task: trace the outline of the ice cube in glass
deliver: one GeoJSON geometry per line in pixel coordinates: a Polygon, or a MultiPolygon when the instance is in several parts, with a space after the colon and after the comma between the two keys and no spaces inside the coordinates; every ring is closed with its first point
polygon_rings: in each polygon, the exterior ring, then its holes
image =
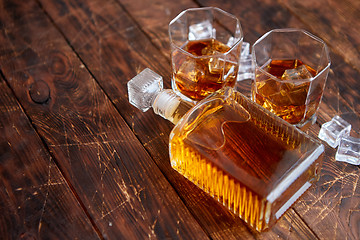
{"type": "Polygon", "coordinates": [[[188,39],[191,40],[202,39],[206,39],[215,38],[215,36],[214,36],[216,32],[215,29],[214,30],[211,23],[209,20],[205,20],[205,21],[191,25],[189,27],[189,32],[188,39]]]}
{"type": "Polygon", "coordinates": [[[309,79],[313,77],[311,73],[309,71],[304,65],[301,65],[296,68],[290,69],[286,69],[284,73],[281,78],[283,80],[294,80],[305,79],[309,79]]]}

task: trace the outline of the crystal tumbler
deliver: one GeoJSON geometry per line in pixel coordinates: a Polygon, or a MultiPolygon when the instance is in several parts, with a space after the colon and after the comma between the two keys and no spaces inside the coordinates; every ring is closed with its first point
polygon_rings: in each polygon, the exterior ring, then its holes
{"type": "Polygon", "coordinates": [[[300,128],[313,124],[316,120],[316,113],[322,98],[325,85],[330,67],[330,59],[328,49],[324,41],[308,32],[300,29],[276,29],[267,33],[255,42],[252,51],[252,56],[255,68],[255,80],[252,89],[252,98],[256,102],[290,123],[295,125],[300,128]]]}
{"type": "Polygon", "coordinates": [[[239,20],[234,16],[218,8],[212,7],[186,9],[170,22],[169,27],[169,35],[171,47],[172,79],[172,88],[182,98],[189,101],[196,102],[204,98],[210,94],[226,86],[234,87],[238,71],[240,54],[243,36],[239,20]]]}

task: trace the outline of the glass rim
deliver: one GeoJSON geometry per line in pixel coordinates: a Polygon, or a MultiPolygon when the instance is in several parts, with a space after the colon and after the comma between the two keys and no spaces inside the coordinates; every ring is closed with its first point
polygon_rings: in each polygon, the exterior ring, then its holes
{"type": "Polygon", "coordinates": [[[203,11],[215,10],[220,12],[236,20],[239,25],[240,25],[240,22],[238,18],[232,14],[225,11],[217,7],[200,7],[198,8],[189,8],[182,11],[175,17],[170,21],[169,26],[179,19],[182,15],[186,14],[186,12],[203,11]]]}
{"type": "MultiPolygon", "coordinates": [[[[302,83],[314,81],[318,76],[322,74],[330,68],[331,62],[329,54],[329,50],[326,43],[320,38],[307,31],[303,29],[291,28],[284,28],[282,29],[274,29],[269,31],[259,38],[253,45],[251,54],[253,64],[257,70],[275,80],[279,82],[285,82],[283,81],[290,82],[294,82],[298,83],[302,82],[302,83]],[[328,62],[326,66],[320,71],[316,73],[316,75],[310,78],[293,80],[283,80],[269,73],[263,69],[263,66],[269,63],[269,61],[268,61],[264,64],[261,66],[258,65],[256,60],[256,56],[254,48],[255,46],[269,35],[275,32],[279,33],[296,32],[300,32],[308,36],[318,42],[320,42],[323,46],[326,59],[327,58],[328,62]]],[[[280,60],[288,60],[290,59],[282,59],[280,60]]]]}
{"type": "MultiPolygon", "coordinates": [[[[197,59],[204,58],[227,56],[230,52],[232,52],[234,48],[238,46],[240,42],[242,42],[244,37],[240,21],[237,17],[232,14],[225,11],[217,7],[200,7],[198,8],[190,8],[186,9],[179,13],[176,17],[171,20],[168,26],[168,31],[170,43],[170,45],[174,47],[178,50],[186,55],[190,56],[197,59]],[[174,42],[171,36],[170,27],[171,25],[187,12],[202,11],[209,11],[209,10],[213,11],[217,11],[232,18],[236,21],[236,26],[238,27],[240,35],[238,39],[232,44],[229,50],[223,53],[214,54],[210,55],[198,56],[192,54],[186,51],[176,44],[174,42]]],[[[200,40],[207,40],[205,39],[197,39],[200,40]]]]}

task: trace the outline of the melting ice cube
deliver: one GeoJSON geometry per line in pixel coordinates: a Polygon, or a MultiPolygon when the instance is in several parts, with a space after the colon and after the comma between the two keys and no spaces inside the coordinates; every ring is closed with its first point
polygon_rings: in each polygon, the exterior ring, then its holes
{"type": "Polygon", "coordinates": [[[352,164],[356,165],[360,165],[360,139],[349,136],[346,136],[341,139],[339,146],[336,153],[335,158],[338,161],[343,161],[352,164]]]}
{"type": "Polygon", "coordinates": [[[213,29],[211,22],[208,20],[205,21],[200,23],[199,23],[191,25],[189,27],[188,39],[190,40],[194,40],[205,39],[215,38],[216,31],[217,30],[213,29]]]}
{"type": "Polygon", "coordinates": [[[285,71],[281,78],[283,80],[295,80],[304,79],[308,79],[313,77],[311,73],[309,71],[304,65],[301,65],[296,68],[292,69],[289,69],[285,70],[285,71]]]}
{"type": "Polygon", "coordinates": [[[324,123],[321,127],[318,137],[323,140],[327,142],[331,147],[336,148],[338,145],[342,137],[349,136],[351,128],[351,125],[340,117],[336,116],[331,119],[331,121],[324,123]]]}

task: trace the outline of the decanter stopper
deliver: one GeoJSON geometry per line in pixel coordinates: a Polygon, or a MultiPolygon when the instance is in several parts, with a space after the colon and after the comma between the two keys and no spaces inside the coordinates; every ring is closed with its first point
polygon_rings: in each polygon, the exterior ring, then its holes
{"type": "Polygon", "coordinates": [[[150,69],[146,68],[127,83],[128,90],[128,94],[129,102],[134,106],[141,110],[141,111],[146,112],[150,108],[151,108],[156,97],[163,89],[163,81],[161,76],[150,69]]]}
{"type": "Polygon", "coordinates": [[[181,118],[193,105],[190,103],[184,101],[178,96],[171,89],[167,89],[163,90],[163,82],[162,77],[150,69],[146,68],[128,82],[128,93],[129,101],[131,104],[144,112],[152,107],[154,112],[159,115],[168,120],[176,124],[181,118]]]}

